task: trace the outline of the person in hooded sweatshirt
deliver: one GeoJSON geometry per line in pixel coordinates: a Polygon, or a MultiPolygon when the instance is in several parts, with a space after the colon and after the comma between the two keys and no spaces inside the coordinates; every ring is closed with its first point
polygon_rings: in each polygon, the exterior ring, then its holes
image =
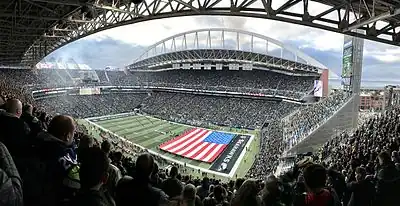
{"type": "Polygon", "coordinates": [[[25,201],[31,205],[42,205],[46,206],[51,205],[66,205],[73,197],[80,187],[79,176],[79,169],[76,152],[76,148],[74,144],[75,123],[72,117],[64,115],[58,115],[51,120],[47,132],[43,131],[38,134],[34,151],[31,155],[37,157],[33,160],[42,166],[41,167],[31,168],[32,177],[27,177],[28,181],[24,181],[24,187],[33,188],[28,191],[35,194],[29,194],[29,201],[25,201]]]}

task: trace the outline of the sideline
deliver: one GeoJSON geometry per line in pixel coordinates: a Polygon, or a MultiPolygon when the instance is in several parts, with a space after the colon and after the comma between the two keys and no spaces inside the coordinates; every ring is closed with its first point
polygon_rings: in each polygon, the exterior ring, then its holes
{"type": "MultiPolygon", "coordinates": [[[[134,143],[128,140],[101,126],[96,123],[91,121],[92,120],[96,119],[120,117],[133,116],[142,116],[171,123],[174,124],[182,125],[190,127],[194,127],[190,125],[181,124],[181,123],[170,122],[166,120],[155,118],[153,117],[140,114],[136,114],[133,112],[129,112],[131,113],[124,113],[113,115],[109,115],[98,117],[94,117],[83,119],[86,121],[90,124],[95,126],[99,128],[104,131],[108,132],[124,141],[134,145],[142,149],[146,150],[151,154],[155,155],[172,162],[176,163],[180,165],[185,165],[185,163],[170,157],[160,154],[157,152],[134,143]]],[[[233,166],[231,171],[229,174],[217,172],[212,170],[206,169],[186,163],[186,167],[187,167],[204,172],[225,177],[232,178],[236,172],[246,152],[246,149],[243,149],[239,157],[236,161],[234,166],[233,166]]],[[[250,149],[250,145],[254,138],[254,135],[250,134],[246,134],[251,137],[250,138],[245,147],[250,149]]],[[[212,130],[214,131],[218,131],[227,133],[231,133],[239,135],[243,135],[243,133],[230,132],[217,130],[212,130]]]]}

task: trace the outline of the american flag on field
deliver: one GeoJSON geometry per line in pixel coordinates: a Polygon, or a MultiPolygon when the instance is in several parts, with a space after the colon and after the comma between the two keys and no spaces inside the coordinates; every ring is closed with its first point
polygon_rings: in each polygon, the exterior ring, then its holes
{"type": "Polygon", "coordinates": [[[185,132],[177,137],[160,145],[159,149],[188,158],[206,162],[213,162],[224,150],[236,134],[234,134],[214,131],[205,129],[198,128],[194,128],[186,132],[185,132]]]}

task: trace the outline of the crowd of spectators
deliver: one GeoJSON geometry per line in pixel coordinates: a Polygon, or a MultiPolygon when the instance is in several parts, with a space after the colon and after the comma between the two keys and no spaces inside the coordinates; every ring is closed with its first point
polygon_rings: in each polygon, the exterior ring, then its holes
{"type": "Polygon", "coordinates": [[[260,150],[252,166],[248,172],[247,177],[252,178],[259,179],[274,173],[279,163],[279,159],[284,151],[284,141],[282,141],[283,128],[281,122],[277,121],[272,121],[266,128],[261,131],[262,132],[260,142],[260,150]]]}
{"type": "Polygon", "coordinates": [[[256,70],[248,71],[228,71],[224,70],[218,71],[194,70],[170,70],[172,71],[156,72],[133,72],[133,76],[137,77],[137,82],[142,85],[147,85],[167,87],[190,88],[204,90],[211,90],[224,91],[261,93],[271,95],[278,95],[296,98],[301,98],[308,92],[312,90],[314,81],[317,77],[309,76],[292,76],[269,71],[256,70]]]}
{"type": "Polygon", "coordinates": [[[38,108],[42,108],[52,114],[68,114],[77,118],[83,118],[108,115],[128,112],[132,112],[136,108],[141,108],[141,112],[163,119],[186,124],[206,127],[213,125],[252,129],[259,128],[266,122],[276,120],[288,114],[300,106],[298,104],[285,102],[274,101],[270,101],[263,99],[251,99],[215,96],[208,96],[180,93],[154,92],[150,94],[146,93],[122,94],[115,93],[111,94],[95,95],[69,95],[45,98],[36,101],[38,108]]]}
{"type": "Polygon", "coordinates": [[[210,96],[206,96],[190,94],[176,93],[154,92],[151,97],[146,99],[143,103],[143,111],[149,114],[165,119],[186,124],[207,126],[208,124],[241,128],[247,128],[252,129],[259,128],[267,121],[276,120],[288,114],[299,106],[297,104],[285,102],[270,101],[263,99],[251,99],[227,97],[210,96]]]}
{"type": "MultiPolygon", "coordinates": [[[[399,205],[400,199],[398,195],[400,191],[400,158],[399,154],[400,150],[400,107],[396,108],[383,114],[373,116],[360,125],[356,130],[349,133],[344,132],[329,141],[315,154],[309,156],[296,164],[285,173],[280,177],[281,189],[282,195],[288,199],[281,199],[282,201],[293,200],[291,197],[300,195],[300,193],[307,192],[308,201],[319,203],[312,203],[309,202],[303,205],[334,205],[357,206],[392,206],[399,205]],[[319,192],[313,193],[310,197],[310,184],[307,180],[307,170],[311,167],[319,171],[311,178],[319,182],[321,193],[329,194],[333,196],[331,200],[326,200],[319,192]]],[[[280,147],[275,146],[273,136],[270,136],[267,140],[268,144],[264,146],[268,149],[261,148],[260,155],[264,149],[265,154],[258,158],[252,168],[249,172],[248,177],[257,178],[264,178],[269,175],[274,170],[269,167],[278,165],[279,154],[268,159],[274,153],[268,152],[280,147]]],[[[276,125],[272,125],[269,130],[277,130],[280,134],[280,127],[276,125]]],[[[264,131],[274,135],[276,131],[264,131]]],[[[289,166],[294,164],[291,162],[287,162],[289,166]]],[[[296,205],[296,199],[293,204],[296,205]]],[[[289,161],[293,161],[292,157],[289,161]]]]}
{"type": "Polygon", "coordinates": [[[279,138],[269,135],[281,133],[283,129],[273,123],[264,131],[268,137],[263,143],[264,147],[257,160],[259,168],[252,168],[250,174],[256,170],[261,171],[247,179],[238,179],[226,183],[206,177],[202,180],[179,174],[179,168],[173,166],[168,171],[158,167],[158,158],[136,148],[128,148],[136,158],[122,156],[125,146],[118,148],[123,143],[108,134],[103,134],[104,139],[101,144],[90,136],[90,129],[77,128],[72,118],[64,115],[56,115],[49,121],[40,121],[31,105],[22,105],[18,99],[7,99],[0,114],[0,162],[0,192],[2,205],[129,205],[228,205],[237,206],[288,205],[300,206],[307,205],[333,206],[346,205],[368,205],[394,206],[399,204],[400,178],[399,164],[400,132],[399,108],[368,120],[351,135],[344,134],[328,142],[314,158],[308,158],[296,164],[295,167],[280,177],[271,176],[272,167],[280,152],[279,142],[273,142],[279,138]]]}
{"type": "Polygon", "coordinates": [[[283,121],[284,135],[284,140],[286,143],[286,149],[289,149],[295,145],[306,137],[314,130],[320,126],[325,120],[333,115],[348,99],[349,95],[343,92],[337,92],[322,100],[317,103],[306,106],[302,108],[294,114],[290,116],[289,121],[283,121]]]}
{"type": "MultiPolygon", "coordinates": [[[[160,72],[131,72],[108,70],[96,70],[95,72],[87,71],[97,84],[92,82],[93,85],[134,86],[153,86],[179,88],[187,88],[199,90],[207,90],[224,91],[273,95],[276,95],[300,99],[312,90],[314,81],[317,77],[311,76],[292,76],[269,71],[256,70],[250,71],[228,71],[224,70],[220,71],[190,70],[175,70],[160,72]]],[[[6,85],[14,85],[13,93],[22,92],[21,88],[27,90],[71,86],[79,86],[83,83],[79,81],[84,75],[82,70],[50,69],[32,70],[28,71],[13,69],[3,69],[0,73],[0,80],[6,85]]]]}
{"type": "Polygon", "coordinates": [[[398,205],[400,200],[398,195],[400,191],[400,159],[399,155],[400,149],[400,108],[396,106],[393,110],[387,111],[383,114],[377,115],[371,118],[366,121],[354,131],[349,134],[343,133],[328,141],[321,149],[318,155],[326,165],[329,165],[337,171],[345,182],[350,184],[345,189],[344,194],[340,191],[343,198],[343,202],[355,205],[372,205],[370,202],[376,203],[373,205],[398,205]]]}
{"type": "Polygon", "coordinates": [[[303,107],[299,107],[298,110],[291,110],[287,118],[281,120],[281,118],[272,121],[266,128],[262,130],[262,135],[260,151],[248,174],[249,177],[260,178],[275,172],[279,163],[279,159],[283,153],[307,136],[311,131],[319,126],[325,119],[330,117],[335,112],[339,109],[348,98],[348,94],[343,93],[339,93],[333,94],[327,98],[317,103],[303,107]]]}
{"type": "MultiPolygon", "coordinates": [[[[6,86],[8,80],[3,79],[0,85],[3,102],[0,113],[0,205],[14,206],[23,205],[38,205],[51,206],[55,205],[116,206],[134,205],[207,206],[227,205],[236,206],[267,206],[272,205],[317,206],[398,206],[400,201],[400,149],[400,107],[366,120],[357,130],[349,134],[343,133],[326,143],[317,154],[298,163],[281,177],[271,176],[279,162],[279,158],[285,148],[285,143],[282,139],[285,125],[279,121],[271,121],[262,131],[261,150],[246,179],[238,179],[226,182],[206,177],[202,180],[181,174],[178,167],[172,166],[167,170],[160,167],[168,162],[109,133],[102,132],[100,141],[90,135],[95,129],[78,126],[72,117],[55,113],[72,114],[77,117],[94,116],[129,110],[136,105],[141,105],[143,110],[149,112],[154,111],[166,118],[179,118],[203,121],[201,113],[207,114],[205,120],[214,118],[217,114],[225,117],[222,123],[246,125],[261,124],[253,119],[260,117],[265,119],[281,116],[297,108],[290,105],[280,105],[274,102],[247,99],[206,97],[204,101],[194,95],[182,94],[155,93],[150,96],[142,94],[128,101],[122,94],[114,94],[98,96],[69,96],[46,99],[36,102],[37,107],[27,104],[31,99],[24,99],[24,105],[17,98],[25,95],[23,91],[15,92],[24,85],[17,82],[14,87],[6,86]],[[179,108],[184,111],[183,118],[175,115],[179,108]],[[104,110],[107,106],[113,108],[102,113],[94,110],[104,110]],[[210,107],[215,104],[218,111],[210,107]],[[277,111],[270,115],[269,110],[277,111]],[[175,105],[168,104],[175,101],[175,105]]],[[[346,95],[339,93],[313,106],[333,113],[347,99],[346,95]]],[[[304,119],[309,119],[312,114],[321,120],[327,117],[318,115],[318,109],[307,107],[294,115],[302,114],[304,119]]]]}
{"type": "Polygon", "coordinates": [[[69,95],[53,97],[41,99],[36,101],[37,108],[42,108],[49,113],[54,114],[68,114],[76,118],[82,118],[102,116],[122,113],[127,112],[132,112],[134,108],[141,104],[143,100],[147,97],[147,94],[143,93],[139,94],[115,94],[93,95],[69,95]]]}

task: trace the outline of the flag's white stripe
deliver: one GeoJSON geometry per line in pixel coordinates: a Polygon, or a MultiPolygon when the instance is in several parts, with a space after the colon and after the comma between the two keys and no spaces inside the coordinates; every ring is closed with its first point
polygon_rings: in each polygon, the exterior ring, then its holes
{"type": "Polygon", "coordinates": [[[168,150],[168,151],[173,153],[179,150],[192,142],[193,139],[196,139],[205,134],[209,131],[208,130],[204,130],[199,133],[187,139],[183,142],[168,150]]]}
{"type": "Polygon", "coordinates": [[[195,157],[193,158],[197,160],[202,159],[205,154],[215,145],[217,145],[215,143],[211,143],[209,146],[198,155],[195,157]]]}
{"type": "Polygon", "coordinates": [[[196,133],[200,130],[202,130],[198,128],[198,129],[195,130],[191,132],[180,139],[176,141],[174,141],[169,144],[168,144],[161,148],[161,149],[166,150],[167,150],[172,147],[181,142],[186,140],[186,139],[190,137],[196,133]]]}
{"type": "Polygon", "coordinates": [[[189,157],[189,158],[196,154],[196,153],[208,145],[208,142],[203,142],[202,144],[189,153],[190,154],[185,155],[185,157],[189,157]]]}
{"type": "Polygon", "coordinates": [[[213,131],[208,131],[206,134],[194,142],[189,145],[184,149],[176,153],[179,155],[181,155],[192,149],[192,148],[201,142],[209,136],[212,132],[213,131]]]}
{"type": "Polygon", "coordinates": [[[207,162],[224,146],[223,144],[219,144],[207,157],[203,159],[203,161],[207,162]]]}

